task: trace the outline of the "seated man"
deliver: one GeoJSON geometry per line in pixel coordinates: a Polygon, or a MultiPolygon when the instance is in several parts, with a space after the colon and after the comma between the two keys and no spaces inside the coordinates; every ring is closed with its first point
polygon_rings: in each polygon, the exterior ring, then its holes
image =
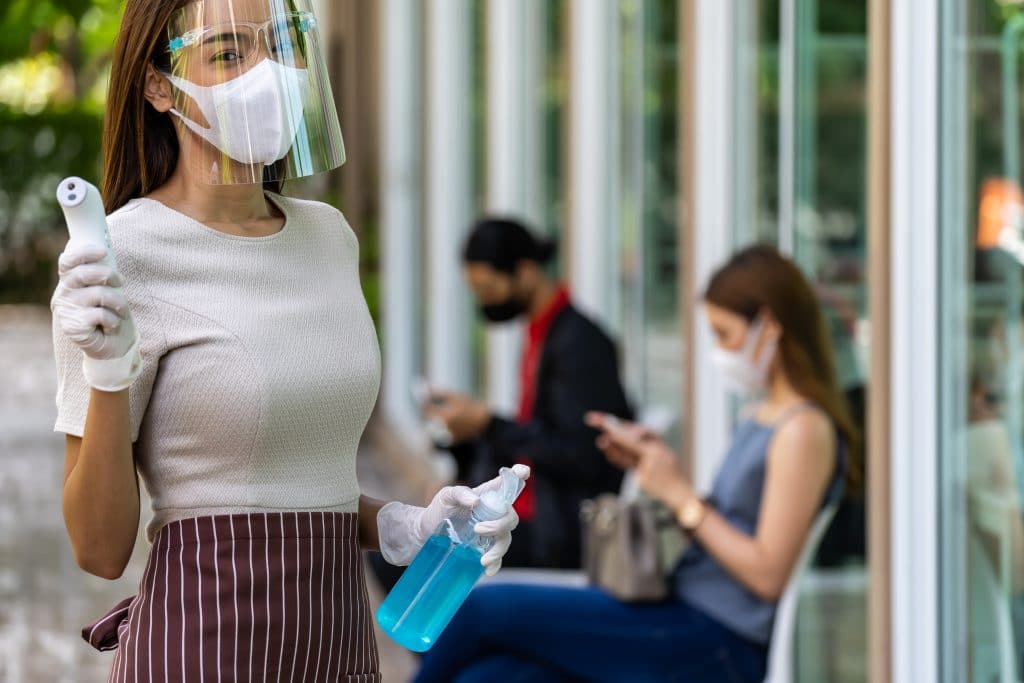
{"type": "Polygon", "coordinates": [[[613,341],[593,322],[573,307],[567,289],[545,273],[545,266],[554,258],[555,244],[538,239],[515,221],[487,219],[476,224],[464,248],[465,275],[484,316],[491,323],[504,323],[523,317],[528,321],[520,369],[521,391],[518,414],[512,419],[494,415],[484,403],[450,392],[434,392],[425,410],[428,417],[442,421],[452,434],[460,478],[470,484],[482,482],[495,467],[522,462],[533,467],[533,474],[515,507],[522,521],[504,566],[578,568],[581,562],[579,509],[581,501],[620,488],[622,473],[609,464],[595,444],[598,433],[583,422],[587,411],[600,411],[628,419],[632,417],[619,376],[617,353],[613,341]]]}

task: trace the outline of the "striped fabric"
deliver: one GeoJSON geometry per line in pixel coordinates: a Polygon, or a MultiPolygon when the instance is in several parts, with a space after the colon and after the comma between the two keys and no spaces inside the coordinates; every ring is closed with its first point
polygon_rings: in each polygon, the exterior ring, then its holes
{"type": "Polygon", "coordinates": [[[289,512],[283,513],[222,515],[174,521],[161,528],[152,547],[137,596],[122,602],[95,623],[83,629],[83,637],[98,650],[116,650],[109,683],[264,681],[314,683],[327,682],[380,683],[379,663],[358,541],[356,513],[289,512]]]}

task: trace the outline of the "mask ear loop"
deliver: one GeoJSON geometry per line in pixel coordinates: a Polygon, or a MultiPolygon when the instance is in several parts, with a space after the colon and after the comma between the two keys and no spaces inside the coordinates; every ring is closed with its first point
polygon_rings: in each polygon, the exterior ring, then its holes
{"type": "MultiPolygon", "coordinates": [[[[196,121],[186,116],[179,110],[175,107],[171,107],[168,111],[168,113],[178,118],[188,128],[205,139],[209,140],[209,136],[214,133],[213,127],[203,127],[196,121]]],[[[176,81],[181,79],[170,80],[173,86],[196,101],[196,97],[193,94],[179,85],[176,81]]]]}
{"type": "MultiPolygon", "coordinates": [[[[174,76],[173,73],[157,68],[157,72],[165,78],[166,78],[171,87],[183,93],[196,102],[196,95],[188,86],[199,87],[191,83],[186,79],[174,76]]],[[[167,113],[181,120],[188,128],[201,135],[205,132],[208,133],[212,132],[212,127],[205,128],[195,121],[186,116],[178,109],[172,106],[167,113]]],[[[174,53],[173,48],[170,52],[174,53]]]]}
{"type": "Polygon", "coordinates": [[[770,364],[774,359],[774,355],[778,347],[778,339],[767,339],[761,351],[761,358],[757,359],[753,358],[758,342],[765,336],[767,312],[762,308],[757,315],[748,330],[748,337],[744,345],[744,355],[751,365],[766,374],[770,364]]]}
{"type": "Polygon", "coordinates": [[[762,308],[749,323],[748,328],[741,352],[743,356],[753,363],[753,355],[762,336],[764,328],[764,323],[765,315],[762,308]]]}

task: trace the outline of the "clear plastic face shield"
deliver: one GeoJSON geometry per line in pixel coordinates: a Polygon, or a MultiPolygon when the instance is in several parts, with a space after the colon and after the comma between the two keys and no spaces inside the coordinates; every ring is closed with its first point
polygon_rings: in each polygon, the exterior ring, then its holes
{"type": "Polygon", "coordinates": [[[339,167],[345,160],[344,145],[328,77],[316,19],[308,0],[201,0],[185,6],[172,17],[168,27],[169,75],[174,94],[174,108],[170,111],[186,128],[182,159],[198,177],[211,184],[243,184],[299,178],[339,167]]]}

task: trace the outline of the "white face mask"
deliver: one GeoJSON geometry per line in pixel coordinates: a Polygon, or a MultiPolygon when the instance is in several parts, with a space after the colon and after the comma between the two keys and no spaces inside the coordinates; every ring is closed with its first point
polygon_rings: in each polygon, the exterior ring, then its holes
{"type": "Polygon", "coordinates": [[[246,164],[272,164],[286,155],[291,147],[303,119],[304,103],[308,97],[309,85],[307,70],[285,66],[271,59],[266,59],[240,76],[224,83],[213,86],[200,86],[189,81],[168,75],[170,81],[195,101],[211,128],[204,128],[173,108],[169,111],[181,119],[189,129],[216,147],[233,160],[246,164]]]}
{"type": "Polygon", "coordinates": [[[731,391],[744,395],[758,394],[766,389],[771,366],[777,347],[777,340],[771,339],[766,341],[761,351],[760,358],[754,359],[755,350],[764,330],[763,319],[758,318],[749,328],[742,348],[738,351],[732,351],[717,347],[711,352],[711,362],[722,376],[731,391]]]}

